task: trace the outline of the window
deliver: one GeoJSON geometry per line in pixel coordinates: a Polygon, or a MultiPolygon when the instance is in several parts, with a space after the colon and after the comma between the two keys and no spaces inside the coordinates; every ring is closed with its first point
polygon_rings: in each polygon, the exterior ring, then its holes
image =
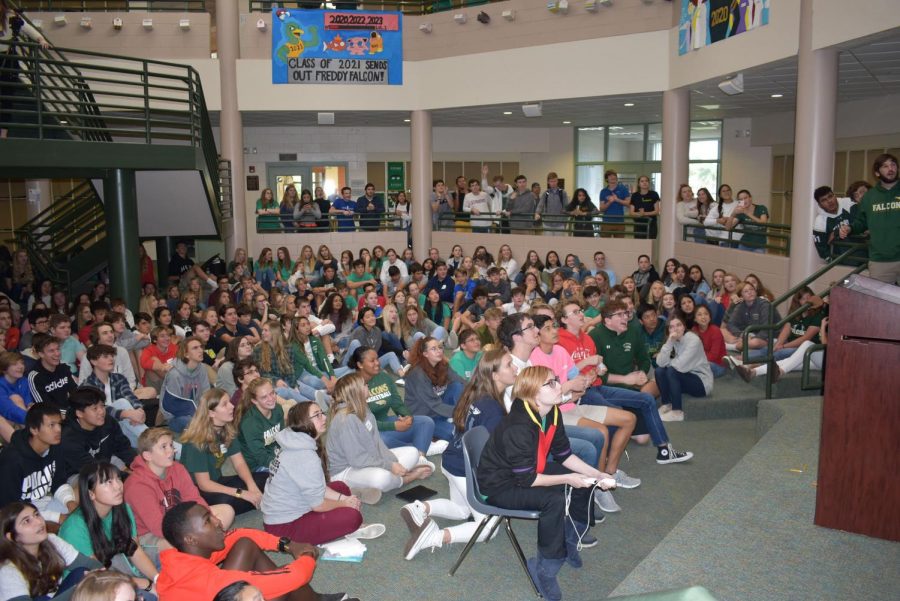
{"type": "Polygon", "coordinates": [[[608,134],[608,162],[621,161],[643,161],[645,153],[644,150],[644,133],[645,125],[610,126],[608,134]]]}
{"type": "Polygon", "coordinates": [[[689,155],[689,183],[695,192],[701,188],[707,188],[710,192],[712,197],[715,198],[721,169],[721,145],[722,121],[693,121],[691,125],[689,155]]]}
{"type": "Polygon", "coordinates": [[[577,142],[578,162],[592,163],[593,162],[603,162],[605,159],[605,137],[606,129],[603,127],[586,127],[577,129],[577,142]]]}

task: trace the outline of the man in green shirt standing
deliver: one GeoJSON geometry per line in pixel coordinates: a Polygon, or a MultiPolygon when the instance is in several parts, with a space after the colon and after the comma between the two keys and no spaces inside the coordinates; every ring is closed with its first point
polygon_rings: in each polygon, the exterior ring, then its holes
{"type": "Polygon", "coordinates": [[[876,185],[867,192],[859,204],[852,225],[841,225],[840,238],[844,239],[851,234],[860,234],[868,230],[870,236],[869,255],[869,275],[873,278],[891,284],[900,284],[900,229],[900,189],[897,185],[898,177],[898,159],[890,154],[882,154],[876,158],[873,168],[877,180],[876,185]]]}

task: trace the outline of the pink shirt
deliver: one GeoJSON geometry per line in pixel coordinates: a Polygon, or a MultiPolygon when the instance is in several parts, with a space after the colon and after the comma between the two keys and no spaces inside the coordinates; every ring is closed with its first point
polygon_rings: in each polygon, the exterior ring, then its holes
{"type": "MultiPolygon", "coordinates": [[[[567,383],[568,379],[568,374],[576,365],[571,356],[564,348],[556,344],[550,354],[545,353],[539,346],[534,349],[530,357],[531,365],[547,367],[552,370],[559,379],[561,384],[567,383]]],[[[575,402],[570,402],[559,405],[560,411],[565,412],[572,410],[575,406],[575,402]]]]}

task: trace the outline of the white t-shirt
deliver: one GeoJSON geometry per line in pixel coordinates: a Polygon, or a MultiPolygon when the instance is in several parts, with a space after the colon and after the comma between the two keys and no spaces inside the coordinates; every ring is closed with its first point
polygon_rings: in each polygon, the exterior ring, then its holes
{"type": "MultiPolygon", "coordinates": [[[[6,600],[20,597],[31,598],[28,583],[15,565],[10,562],[6,562],[0,568],[0,600],[6,600]]],[[[48,539],[62,558],[65,565],[67,566],[73,563],[79,554],[75,547],[53,534],[49,534],[48,539]]]]}

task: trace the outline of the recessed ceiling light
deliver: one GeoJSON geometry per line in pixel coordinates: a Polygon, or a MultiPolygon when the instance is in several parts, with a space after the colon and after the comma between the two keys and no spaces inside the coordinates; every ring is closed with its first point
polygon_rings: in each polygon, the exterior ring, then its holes
{"type": "Polygon", "coordinates": [[[706,110],[716,110],[720,108],[720,104],[709,104],[705,105],[699,105],[699,108],[702,108],[706,110]]]}
{"type": "Polygon", "coordinates": [[[563,121],[562,123],[566,125],[571,124],[571,121],[563,121]]]}
{"type": "Polygon", "coordinates": [[[511,115],[513,114],[512,111],[505,111],[504,110],[503,115],[511,115]]]}
{"type": "Polygon", "coordinates": [[[777,93],[775,94],[771,94],[771,98],[782,98],[783,96],[783,94],[777,93]]]}
{"type": "Polygon", "coordinates": [[[624,106],[627,107],[632,107],[636,104],[628,102],[630,103],[624,103],[624,106]]]}
{"type": "Polygon", "coordinates": [[[409,123],[412,121],[409,119],[404,119],[404,123],[409,123]]]}

